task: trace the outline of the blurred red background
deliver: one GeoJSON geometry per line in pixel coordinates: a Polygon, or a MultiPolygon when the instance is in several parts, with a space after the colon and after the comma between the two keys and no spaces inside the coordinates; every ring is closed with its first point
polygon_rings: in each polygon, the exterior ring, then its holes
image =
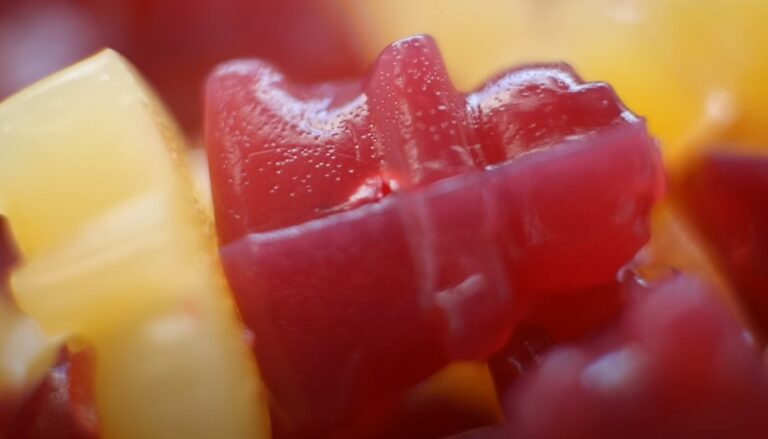
{"type": "Polygon", "coordinates": [[[331,3],[309,0],[0,0],[0,100],[46,75],[104,47],[112,47],[130,59],[157,89],[185,128],[193,134],[198,130],[201,114],[201,89],[205,76],[214,65],[227,59],[256,56],[272,61],[297,80],[320,80],[354,75],[362,72],[362,63],[339,8],[331,3]]]}

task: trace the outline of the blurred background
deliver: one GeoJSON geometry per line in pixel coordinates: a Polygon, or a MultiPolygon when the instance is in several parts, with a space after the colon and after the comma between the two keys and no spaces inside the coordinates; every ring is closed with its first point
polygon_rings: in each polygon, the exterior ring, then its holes
{"type": "Polygon", "coordinates": [[[484,79],[506,67],[525,62],[563,60],[572,64],[588,80],[609,81],[632,110],[649,118],[652,131],[664,142],[666,159],[672,160],[689,146],[704,142],[721,141],[742,144],[768,143],[768,125],[761,122],[768,109],[768,87],[763,79],[768,75],[768,2],[757,0],[442,0],[343,0],[334,2],[315,0],[0,0],[0,99],[51,72],[108,45],[127,56],[154,85],[190,134],[198,133],[201,114],[201,88],[207,72],[219,62],[236,57],[262,57],[276,63],[295,79],[311,82],[360,75],[385,44],[414,33],[429,33],[437,38],[457,87],[467,90],[478,86],[484,79]]]}
{"type": "Polygon", "coordinates": [[[348,21],[343,18],[341,7],[310,0],[0,0],[0,98],[7,96],[25,85],[104,47],[114,48],[130,59],[158,90],[184,126],[193,131],[199,126],[201,111],[200,94],[205,75],[217,63],[236,57],[262,57],[277,63],[293,77],[303,80],[324,80],[356,74],[362,70],[360,50],[355,47],[348,21]]]}

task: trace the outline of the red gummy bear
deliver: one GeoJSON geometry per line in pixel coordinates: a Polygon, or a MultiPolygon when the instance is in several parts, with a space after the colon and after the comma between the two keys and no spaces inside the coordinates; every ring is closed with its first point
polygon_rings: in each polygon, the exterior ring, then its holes
{"type": "Polygon", "coordinates": [[[648,212],[662,190],[659,154],[642,121],[625,109],[608,85],[583,83],[565,64],[537,65],[510,70],[466,96],[452,86],[433,39],[415,36],[387,47],[365,77],[356,82],[296,86],[270,65],[257,61],[236,61],[220,67],[208,82],[206,130],[218,230],[226,272],[245,322],[255,334],[255,350],[273,402],[276,418],[300,433],[333,431],[358,415],[397,397],[404,390],[454,359],[485,359],[503,344],[514,325],[515,308],[529,293],[579,290],[608,282],[648,239],[648,212]]]}

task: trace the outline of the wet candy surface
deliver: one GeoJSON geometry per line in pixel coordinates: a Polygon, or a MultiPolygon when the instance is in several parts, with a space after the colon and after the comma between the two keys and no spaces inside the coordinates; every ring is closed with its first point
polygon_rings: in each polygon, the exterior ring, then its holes
{"type": "Polygon", "coordinates": [[[452,87],[433,40],[416,36],[387,47],[365,77],[356,82],[323,84],[309,87],[292,84],[271,66],[255,61],[236,61],[218,69],[208,83],[206,126],[217,223],[225,268],[243,317],[255,336],[254,346],[278,417],[298,430],[317,431],[338,428],[356,413],[384,403],[454,359],[484,359],[502,345],[514,326],[514,309],[530,295],[588,288],[607,283],[648,239],[648,211],[663,190],[658,152],[642,121],[626,110],[607,85],[583,83],[566,65],[537,65],[515,69],[493,79],[476,92],[464,95],[452,87]]]}
{"type": "Polygon", "coordinates": [[[209,82],[207,96],[207,142],[212,159],[212,178],[219,183],[213,188],[219,207],[216,218],[223,244],[249,233],[289,226],[377,200],[396,190],[415,187],[452,175],[497,164],[531,150],[545,148],[568,139],[587,136],[607,127],[639,123],[636,117],[626,110],[607,84],[583,83],[568,66],[560,64],[531,66],[510,71],[488,82],[482,89],[465,96],[452,86],[434,41],[426,37],[413,37],[386,48],[365,78],[358,81],[307,86],[291,83],[279,71],[261,61],[236,61],[220,67],[209,82]]]}

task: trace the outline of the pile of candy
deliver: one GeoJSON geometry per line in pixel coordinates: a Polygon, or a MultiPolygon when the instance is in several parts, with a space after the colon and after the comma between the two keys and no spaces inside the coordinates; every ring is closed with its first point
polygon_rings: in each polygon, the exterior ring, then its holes
{"type": "MultiPolygon", "coordinates": [[[[0,438],[510,438],[768,438],[768,357],[764,353],[768,322],[768,159],[757,145],[768,144],[761,120],[768,87],[754,81],[768,71],[766,60],[733,54],[730,43],[756,50],[768,46],[768,31],[757,24],[768,8],[746,0],[697,2],[696,21],[688,21],[694,2],[583,0],[544,5],[531,1],[448,1],[436,16],[426,0],[400,3],[374,0],[331,6],[312,1],[141,1],[38,0],[0,6],[0,35],[27,42],[80,29],[60,58],[46,54],[37,65],[42,74],[66,58],[108,43],[137,65],[106,49],[32,85],[0,102],[0,438]],[[488,24],[478,35],[510,31],[534,39],[543,27],[560,31],[531,43],[488,39],[495,57],[465,51],[460,27],[446,15],[461,10],[488,24]],[[708,24],[720,31],[721,45],[689,42],[708,24]],[[491,69],[498,73],[468,93],[456,89],[491,69]],[[414,31],[433,31],[440,39],[413,35],[385,45],[384,39],[414,31]],[[498,69],[506,55],[522,62],[519,67],[498,69]],[[383,48],[365,71],[373,47],[383,48]]],[[[7,61],[22,56],[0,43],[0,65],[11,67],[0,88],[5,94],[38,75],[7,61]]]]}

